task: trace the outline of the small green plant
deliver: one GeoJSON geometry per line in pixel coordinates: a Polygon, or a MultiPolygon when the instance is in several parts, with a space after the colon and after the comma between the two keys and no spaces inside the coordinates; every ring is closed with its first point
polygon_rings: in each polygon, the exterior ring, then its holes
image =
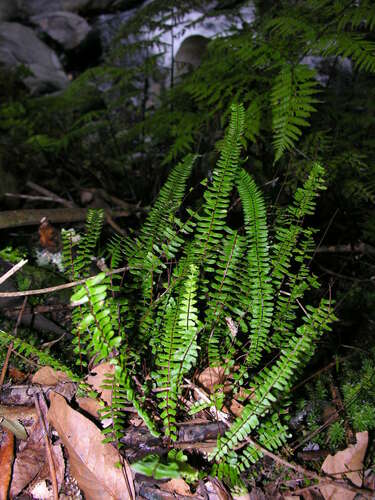
{"type": "MultiPolygon", "coordinates": [[[[76,362],[75,373],[84,373],[89,359],[108,360],[116,367],[113,376],[109,376],[104,385],[112,390],[112,407],[102,413],[111,416],[114,425],[106,429],[107,439],[119,443],[126,424],[122,407],[130,401],[153,435],[165,434],[171,444],[178,439],[177,424],[188,411],[183,402],[182,389],[185,379],[191,377],[194,369],[203,369],[208,366],[221,366],[232,378],[229,397],[241,390],[251,396],[244,403],[242,414],[235,418],[209,457],[214,473],[241,489],[240,473],[263,456],[258,446],[274,451],[285,443],[289,435],[287,422],[283,417],[289,404],[288,394],[299,374],[313,355],[322,334],[328,331],[334,318],[331,301],[323,298],[314,305],[305,305],[306,292],[319,286],[308,265],[314,250],[313,229],[304,225],[305,219],[314,213],[317,197],[324,188],[324,169],[317,163],[313,164],[303,185],[296,190],[292,204],[281,210],[271,225],[263,195],[241,161],[245,114],[243,106],[235,103],[211,183],[207,182],[201,206],[195,211],[185,207],[183,202],[188,178],[198,157],[190,154],[172,170],[136,239],[116,237],[107,248],[109,270],[117,269],[126,260],[125,275],[118,272],[100,273],[76,288],[72,298],[73,343],[76,362]],[[243,227],[233,229],[227,220],[233,194],[236,189],[243,207],[243,227]],[[141,383],[142,390],[132,382],[134,374],[141,383]]],[[[85,232],[78,242],[69,232],[63,233],[65,268],[70,279],[89,278],[91,264],[105,215],[101,211],[90,211],[85,232]]],[[[160,466],[155,457],[146,457],[141,466],[155,472],[160,466]]],[[[221,402],[215,396],[212,404],[221,407],[221,402]]]]}

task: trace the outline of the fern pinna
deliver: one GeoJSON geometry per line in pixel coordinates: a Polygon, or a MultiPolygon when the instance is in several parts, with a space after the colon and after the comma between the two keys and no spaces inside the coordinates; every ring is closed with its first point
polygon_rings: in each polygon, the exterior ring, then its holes
{"type": "MultiPolygon", "coordinates": [[[[110,255],[109,265],[112,269],[125,261],[127,271],[124,275],[101,272],[77,287],[72,297],[74,348],[78,365],[82,371],[90,359],[109,360],[115,366],[114,373],[108,376],[106,386],[112,389],[112,406],[103,410],[103,415],[111,416],[114,425],[105,432],[119,443],[127,421],[122,407],[131,403],[154,435],[165,434],[172,443],[178,438],[177,424],[188,410],[185,406],[184,381],[192,376],[193,369],[201,370],[208,366],[221,366],[232,381],[229,391],[250,395],[240,416],[234,420],[210,457],[215,463],[214,470],[220,476],[235,477],[262,454],[253,442],[271,450],[285,443],[288,437],[287,424],[282,417],[291,385],[314,352],[321,334],[328,330],[333,319],[332,304],[323,298],[316,307],[303,304],[306,292],[317,284],[317,278],[310,273],[309,266],[313,248],[313,229],[304,226],[304,218],[313,213],[319,192],[324,189],[323,168],[318,164],[313,164],[304,185],[297,190],[292,205],[281,210],[274,227],[270,227],[266,205],[262,193],[240,159],[245,123],[245,110],[241,104],[233,104],[230,123],[220,147],[220,155],[211,183],[207,183],[203,201],[195,210],[185,209],[183,202],[187,181],[197,157],[190,155],[172,170],[137,239],[116,237],[107,248],[110,255]],[[243,209],[243,225],[234,229],[228,224],[228,212],[237,190],[243,209]]],[[[80,278],[91,274],[92,256],[103,219],[103,212],[90,212],[86,232],[79,243],[71,232],[64,235],[66,268],[69,277],[80,278]]]]}

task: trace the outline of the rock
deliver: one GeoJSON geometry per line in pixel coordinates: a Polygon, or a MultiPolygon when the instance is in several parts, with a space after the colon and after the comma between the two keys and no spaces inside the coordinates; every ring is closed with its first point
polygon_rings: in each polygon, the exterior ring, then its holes
{"type": "Polygon", "coordinates": [[[18,4],[18,12],[20,17],[27,18],[37,15],[45,14],[51,12],[63,11],[76,12],[80,11],[86,7],[90,2],[90,0],[9,0],[18,4]]]}
{"type": "Polygon", "coordinates": [[[42,14],[31,17],[31,22],[35,24],[51,38],[59,43],[65,49],[72,49],[76,47],[85,39],[91,28],[85,19],[76,14],[69,12],[63,12],[61,11],[42,14]]]}
{"type": "Polygon", "coordinates": [[[201,62],[206,49],[207,44],[209,39],[203,36],[199,35],[188,36],[181,44],[177,52],[175,58],[176,72],[176,76],[180,76],[185,73],[192,70],[197,68],[201,62]]]}
{"type": "Polygon", "coordinates": [[[36,36],[33,30],[18,23],[4,22],[0,24],[0,62],[9,67],[14,67],[20,65],[24,65],[32,74],[25,77],[24,82],[33,94],[38,94],[51,91],[64,89],[69,83],[69,79],[63,70],[60,62],[56,54],[36,36]]]}
{"type": "Polygon", "coordinates": [[[142,1],[117,0],[0,0],[0,2],[3,2],[16,5],[18,9],[18,16],[25,18],[29,18],[33,16],[46,14],[47,13],[64,11],[67,12],[73,12],[82,14],[103,12],[110,12],[128,9],[142,3],[142,1]]]}

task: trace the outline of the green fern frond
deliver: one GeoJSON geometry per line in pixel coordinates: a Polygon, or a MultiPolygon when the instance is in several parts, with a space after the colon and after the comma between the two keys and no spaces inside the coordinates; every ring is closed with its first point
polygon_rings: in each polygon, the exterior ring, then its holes
{"type": "Polygon", "coordinates": [[[73,372],[71,369],[46,352],[39,349],[33,345],[25,341],[7,333],[1,330],[0,331],[0,344],[6,346],[13,342],[13,350],[18,353],[26,357],[37,359],[39,364],[43,366],[50,366],[56,370],[64,372],[73,382],[81,382],[81,377],[73,372]]]}
{"type": "Polygon", "coordinates": [[[331,310],[331,305],[327,300],[322,300],[318,308],[309,308],[309,316],[304,318],[305,323],[297,329],[297,334],[291,338],[287,347],[283,349],[280,358],[270,367],[264,368],[255,378],[255,389],[251,400],[244,408],[241,416],[236,419],[229,430],[218,442],[218,446],[211,455],[211,459],[219,461],[225,458],[226,454],[247,438],[254,430],[260,426],[260,419],[270,413],[272,407],[283,394],[288,392],[296,375],[305,365],[314,353],[317,338],[325,331],[330,330],[330,324],[335,318],[331,310]]]}
{"type": "Polygon", "coordinates": [[[317,82],[315,78],[315,72],[304,65],[293,66],[289,64],[285,64],[275,80],[271,95],[272,117],[272,127],[274,135],[275,163],[279,160],[285,151],[291,150],[302,134],[301,127],[309,126],[308,119],[312,112],[316,111],[313,105],[318,102],[315,96],[317,92],[317,82]]]}
{"type": "Polygon", "coordinates": [[[273,309],[273,289],[270,274],[270,265],[267,220],[265,204],[262,196],[254,181],[247,172],[241,169],[238,181],[238,189],[243,206],[246,232],[248,243],[248,275],[250,283],[251,297],[251,311],[252,317],[250,323],[250,347],[246,357],[246,366],[255,366],[260,360],[262,351],[266,345],[267,336],[271,325],[273,309]]]}
{"type": "Polygon", "coordinates": [[[201,215],[196,216],[197,221],[194,244],[194,252],[196,257],[196,261],[201,265],[209,258],[217,243],[221,240],[226,223],[226,218],[230,201],[230,197],[238,167],[241,148],[241,139],[244,129],[244,108],[242,104],[233,104],[230,122],[217,165],[213,173],[213,182],[206,190],[204,196],[204,204],[201,215]]]}
{"type": "Polygon", "coordinates": [[[375,70],[375,42],[368,40],[360,33],[354,33],[342,32],[337,34],[333,37],[327,36],[320,39],[318,47],[323,55],[328,56],[333,55],[350,58],[358,69],[373,73],[375,70]]]}
{"type": "Polygon", "coordinates": [[[191,265],[189,274],[182,289],[181,295],[176,303],[170,302],[165,325],[165,331],[160,339],[161,343],[156,361],[158,369],[156,382],[159,389],[164,389],[156,394],[161,400],[159,407],[162,411],[161,416],[165,426],[165,433],[173,440],[177,439],[176,419],[178,396],[181,390],[180,385],[183,377],[191,368],[195,364],[198,354],[197,336],[198,332],[198,310],[196,306],[197,278],[198,271],[197,267],[191,265]]]}

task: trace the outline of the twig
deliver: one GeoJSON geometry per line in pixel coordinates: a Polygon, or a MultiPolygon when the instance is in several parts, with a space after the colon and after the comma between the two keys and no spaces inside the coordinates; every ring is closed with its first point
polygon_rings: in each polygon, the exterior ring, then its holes
{"type": "Polygon", "coordinates": [[[375,248],[371,245],[361,242],[355,245],[349,244],[342,244],[325,246],[321,246],[317,248],[316,253],[350,253],[371,254],[375,254],[375,248]]]}
{"type": "Polygon", "coordinates": [[[45,196],[39,196],[22,194],[6,192],[8,193],[3,194],[7,197],[20,199],[24,199],[34,201],[42,201],[55,202],[57,201],[53,198],[45,196]]]}
{"type": "MultiPolygon", "coordinates": [[[[0,229],[4,229],[16,227],[35,225],[39,225],[42,218],[46,216],[51,223],[68,223],[80,221],[84,221],[86,219],[88,208],[67,208],[44,209],[28,209],[12,210],[0,212],[0,229]]],[[[130,215],[129,211],[123,210],[111,210],[105,209],[105,214],[109,213],[112,218],[123,217],[127,217],[130,215]]]]}
{"type": "Polygon", "coordinates": [[[0,278],[0,284],[1,284],[14,274],[26,264],[27,264],[28,260],[26,259],[22,259],[21,261],[16,264],[3,275],[0,278]]]}
{"type": "Polygon", "coordinates": [[[54,500],[58,500],[59,497],[58,492],[58,487],[57,482],[55,465],[53,459],[50,441],[48,435],[47,427],[42,414],[40,407],[39,398],[39,394],[34,394],[35,407],[37,411],[38,417],[43,428],[46,449],[46,453],[50,472],[50,476],[52,484],[53,490],[53,494],[54,500]]]}
{"type": "Polygon", "coordinates": [[[74,203],[59,196],[49,190],[30,181],[28,181],[26,185],[37,192],[38,192],[52,199],[52,200],[65,206],[68,208],[72,208],[74,207],[74,203]]]}
{"type": "Polygon", "coordinates": [[[256,442],[249,438],[245,441],[249,443],[260,451],[265,455],[270,457],[276,462],[288,468],[292,469],[308,478],[317,480],[318,484],[325,485],[326,483],[336,487],[344,489],[355,493],[360,494],[369,499],[373,498],[373,494],[369,490],[361,488],[345,483],[337,481],[335,478],[328,475],[321,476],[314,472],[310,471],[299,465],[291,463],[277,455],[264,448],[256,442]]]}
{"type": "MultiPolygon", "coordinates": [[[[45,294],[70,288],[77,286],[86,282],[92,278],[93,278],[97,275],[94,275],[83,279],[68,283],[51,287],[41,289],[37,289],[25,291],[11,292],[0,292],[0,298],[7,297],[20,297],[25,296],[45,294]]],[[[106,272],[106,276],[115,274],[129,270],[129,266],[124,266],[126,267],[119,268],[106,272]]]]}
{"type": "MultiPolygon", "coordinates": [[[[5,377],[9,362],[10,356],[12,352],[14,344],[15,343],[11,342],[8,347],[7,353],[1,373],[0,378],[0,388],[1,388],[4,382],[5,377]]],[[[27,300],[27,297],[25,297],[23,303],[22,307],[18,315],[17,321],[14,330],[14,336],[18,335],[17,334],[18,327],[21,321],[22,316],[24,312],[27,300]]]]}

